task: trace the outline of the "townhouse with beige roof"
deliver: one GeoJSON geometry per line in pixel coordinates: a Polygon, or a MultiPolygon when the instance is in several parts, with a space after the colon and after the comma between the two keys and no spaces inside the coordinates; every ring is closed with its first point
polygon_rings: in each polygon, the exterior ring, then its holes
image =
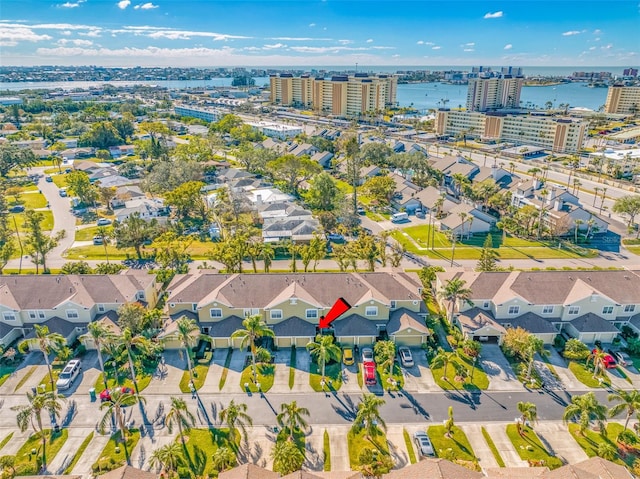
{"type": "MultiPolygon", "coordinates": [[[[436,287],[439,291],[450,279],[457,278],[463,280],[472,293],[469,302],[461,301],[454,305],[452,321],[459,326],[466,337],[479,340],[501,342],[506,328],[520,326],[544,340],[547,344],[552,343],[557,334],[563,334],[576,338],[586,343],[593,343],[598,340],[604,343],[612,342],[619,332],[621,327],[628,324],[637,329],[640,325],[640,274],[632,271],[526,271],[522,272],[446,272],[437,274],[436,287]]],[[[452,306],[440,299],[449,316],[452,306]]]]}
{"type": "MultiPolygon", "coordinates": [[[[185,316],[197,320],[202,332],[210,336],[215,347],[239,347],[240,341],[229,338],[235,331],[242,328],[242,320],[249,315],[260,315],[275,334],[274,344],[279,347],[304,346],[315,337],[320,317],[328,312],[338,298],[342,297],[353,307],[331,325],[337,341],[346,345],[371,345],[379,335],[385,334],[398,344],[417,346],[427,341],[429,331],[425,324],[426,308],[422,299],[422,285],[416,273],[309,273],[287,274],[217,274],[203,270],[192,274],[177,275],[168,286],[167,311],[172,320],[185,316]]],[[[170,340],[171,323],[165,327],[166,347],[178,347],[170,340]]]]}
{"type": "MultiPolygon", "coordinates": [[[[109,275],[33,275],[26,276],[12,275],[0,276],[0,344],[6,346],[20,337],[28,339],[33,336],[34,324],[46,325],[51,332],[61,333],[69,345],[81,334],[85,332],[87,324],[106,315],[113,316],[120,306],[126,303],[137,302],[153,308],[157,302],[159,287],[155,280],[155,276],[144,271],[130,270],[123,274],[109,275]]],[[[38,344],[32,343],[30,349],[36,349],[38,344]]]]}

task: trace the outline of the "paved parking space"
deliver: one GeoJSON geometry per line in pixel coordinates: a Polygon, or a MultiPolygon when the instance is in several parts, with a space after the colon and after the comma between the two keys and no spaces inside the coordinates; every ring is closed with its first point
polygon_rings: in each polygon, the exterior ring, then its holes
{"type": "MultiPolygon", "coordinates": [[[[202,388],[200,390],[201,393],[215,393],[219,392],[219,385],[228,351],[227,349],[214,349],[213,354],[212,361],[209,367],[208,373],[202,388]]],[[[239,351],[234,351],[234,355],[240,355],[239,351]]],[[[227,380],[231,371],[228,371],[227,380]]],[[[239,375],[238,377],[238,383],[239,381],[239,375]]]]}
{"type": "Polygon", "coordinates": [[[409,457],[403,432],[405,428],[401,425],[389,425],[387,431],[387,443],[391,455],[395,463],[394,469],[399,469],[410,464],[409,457]]]}
{"type": "Polygon", "coordinates": [[[513,445],[513,444],[506,434],[506,423],[490,423],[484,426],[493,441],[500,455],[504,462],[506,467],[528,467],[528,463],[522,460],[513,445]]]}
{"type": "Polygon", "coordinates": [[[355,364],[348,366],[343,366],[343,384],[341,388],[340,392],[346,392],[359,393],[362,391],[359,385],[357,376],[358,372],[358,367],[361,367],[360,363],[356,362],[355,364]]]}
{"type": "Polygon", "coordinates": [[[68,437],[65,443],[55,457],[49,463],[47,467],[48,472],[55,475],[63,473],[65,468],[70,464],[79,448],[82,443],[93,430],[89,428],[68,428],[68,437]]]}
{"type": "Polygon", "coordinates": [[[480,357],[480,361],[485,372],[489,378],[490,382],[488,391],[512,390],[524,390],[522,385],[518,380],[511,366],[505,357],[500,348],[497,344],[483,344],[480,357]]]}
{"type": "Polygon", "coordinates": [[[539,422],[535,427],[535,431],[549,452],[563,460],[565,463],[572,464],[589,459],[584,451],[571,435],[568,431],[566,425],[556,422],[539,422]]]}
{"type": "Polygon", "coordinates": [[[424,351],[418,348],[412,348],[412,354],[415,366],[408,368],[402,368],[405,381],[404,390],[411,392],[438,391],[441,390],[435,381],[432,374],[424,351]]]}
{"type": "Polygon", "coordinates": [[[497,462],[482,433],[482,424],[462,424],[459,425],[467,437],[481,468],[485,471],[489,468],[495,468],[499,467],[497,462]]]}

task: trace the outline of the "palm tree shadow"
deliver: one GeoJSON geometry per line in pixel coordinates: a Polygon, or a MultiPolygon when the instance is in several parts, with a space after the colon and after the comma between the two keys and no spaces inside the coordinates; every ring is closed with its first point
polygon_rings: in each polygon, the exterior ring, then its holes
{"type": "Polygon", "coordinates": [[[199,476],[203,475],[205,469],[206,463],[206,455],[204,451],[198,446],[194,445],[192,454],[190,454],[188,449],[185,446],[184,451],[185,457],[188,463],[191,470],[195,475],[199,476]]]}

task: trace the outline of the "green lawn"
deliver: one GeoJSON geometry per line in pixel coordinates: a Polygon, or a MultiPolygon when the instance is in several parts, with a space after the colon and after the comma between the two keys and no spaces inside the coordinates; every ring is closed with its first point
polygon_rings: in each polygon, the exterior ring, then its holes
{"type": "Polygon", "coordinates": [[[614,461],[619,464],[631,466],[639,454],[620,454],[620,450],[616,441],[618,435],[623,429],[623,425],[616,423],[607,423],[606,428],[606,437],[599,433],[589,429],[585,431],[584,436],[580,433],[578,424],[570,423],[568,426],[569,431],[573,437],[580,446],[584,450],[588,457],[593,457],[598,456],[598,446],[601,444],[608,444],[616,450],[618,454],[614,461]]]}
{"type": "MultiPolygon", "coordinates": [[[[34,475],[38,474],[38,466],[42,456],[42,452],[41,433],[37,433],[30,436],[28,440],[24,443],[15,455],[16,459],[15,463],[16,475],[34,475]],[[33,449],[36,453],[32,454],[33,449]]],[[[63,429],[58,433],[51,434],[51,429],[45,429],[44,433],[47,439],[45,449],[46,460],[48,465],[53,460],[66,441],[68,436],[68,429],[63,429]]]]}
{"type": "Polygon", "coordinates": [[[323,435],[323,470],[329,472],[327,471],[331,471],[331,461],[330,442],[330,438],[328,433],[325,428],[323,435]]]}
{"type": "MultiPolygon", "coordinates": [[[[256,365],[257,369],[257,375],[256,382],[260,384],[260,388],[262,392],[268,392],[273,385],[275,373],[275,364],[263,364],[259,363],[256,365]]],[[[257,387],[253,380],[253,375],[252,366],[248,365],[242,372],[240,380],[240,386],[243,391],[247,390],[244,384],[248,384],[248,388],[250,392],[255,393],[259,392],[257,387]]]]}
{"type": "MultiPolygon", "coordinates": [[[[333,362],[326,365],[325,370],[325,378],[326,382],[324,391],[338,391],[342,385],[342,366],[341,362],[333,362]]],[[[321,381],[321,371],[315,361],[311,361],[310,366],[309,384],[317,392],[322,392],[323,390],[320,383],[321,381]]]]}
{"type": "Polygon", "coordinates": [[[380,383],[385,390],[391,390],[396,391],[404,387],[404,378],[400,365],[394,362],[393,371],[392,375],[389,374],[389,368],[377,365],[376,369],[380,379],[380,383]]]}
{"type": "MultiPolygon", "coordinates": [[[[202,387],[206,379],[209,368],[209,364],[198,364],[194,366],[194,371],[193,373],[194,377],[193,381],[195,389],[198,390],[202,387]]],[[[181,392],[186,393],[191,392],[189,387],[190,377],[188,371],[184,371],[179,385],[181,392]]]]}
{"type": "Polygon", "coordinates": [[[493,440],[484,427],[482,427],[481,430],[484,438],[496,461],[499,467],[505,467],[505,464],[493,440]]]}
{"type": "Polygon", "coordinates": [[[411,438],[408,432],[404,427],[403,430],[403,436],[409,459],[409,460],[411,464],[415,464],[417,462],[416,455],[411,438]]]}
{"type": "Polygon", "coordinates": [[[389,451],[385,433],[381,430],[379,428],[377,434],[370,440],[366,438],[366,432],[362,430],[356,433],[352,430],[349,431],[347,437],[350,465],[351,469],[355,469],[359,464],[359,458],[362,452],[366,449],[378,450],[378,454],[389,455],[389,451]]]}
{"type": "MultiPolygon", "coordinates": [[[[198,477],[204,477],[218,474],[212,463],[212,454],[220,447],[229,447],[232,451],[237,451],[239,444],[230,440],[228,428],[214,428],[210,429],[194,428],[184,434],[186,445],[186,458],[189,465],[189,469],[198,477]]],[[[176,442],[180,442],[180,438],[176,438],[176,442]]]]}
{"type": "Polygon", "coordinates": [[[530,465],[541,466],[546,466],[550,469],[555,469],[564,465],[560,459],[549,454],[534,431],[534,430],[526,426],[522,428],[523,433],[520,435],[515,424],[508,424],[506,428],[507,435],[513,444],[521,459],[529,462],[530,465]]]}
{"type": "Polygon", "coordinates": [[[71,474],[71,472],[75,466],[86,449],[93,438],[94,432],[92,431],[84,440],[74,455],[71,462],[67,466],[63,473],[66,475],[71,474]]]}
{"type": "Polygon", "coordinates": [[[233,348],[228,348],[227,354],[226,356],[224,365],[219,382],[219,390],[222,390],[226,382],[231,361],[233,353],[233,348]]]}
{"type": "MultiPolygon", "coordinates": [[[[25,222],[25,213],[16,213],[8,215],[9,221],[9,225],[13,227],[13,218],[15,218],[18,228],[18,232],[23,233],[27,231],[27,229],[24,224],[25,222]]],[[[53,214],[50,210],[38,212],[43,215],[42,229],[45,231],[49,231],[53,229],[53,214]]]]}
{"type": "Polygon", "coordinates": [[[535,367],[531,369],[531,379],[527,381],[528,363],[523,361],[518,358],[520,357],[515,357],[505,354],[505,357],[511,366],[516,375],[518,379],[521,383],[526,383],[526,386],[531,389],[536,389],[540,388],[542,381],[540,376],[535,367]]]}
{"type": "Polygon", "coordinates": [[[603,387],[607,387],[611,385],[610,379],[606,373],[601,374],[602,382],[598,381],[598,379],[593,377],[593,372],[585,366],[585,362],[569,361],[569,368],[574,375],[580,382],[589,387],[596,388],[603,387]]]}
{"type": "Polygon", "coordinates": [[[468,358],[461,354],[451,360],[447,366],[446,377],[444,380],[444,367],[434,368],[430,368],[435,381],[443,390],[462,389],[472,390],[477,389],[486,390],[489,386],[489,379],[477,360],[475,368],[473,368],[473,362],[468,358]],[[456,363],[468,371],[469,378],[461,382],[456,379],[456,363]],[[473,369],[473,378],[470,377],[473,369]]]}
{"type": "Polygon", "coordinates": [[[14,392],[18,391],[30,377],[35,371],[38,367],[34,365],[29,368],[20,380],[14,389],[14,392]]]}
{"type": "MultiPolygon", "coordinates": [[[[91,245],[83,246],[71,248],[67,250],[64,256],[66,259],[83,260],[102,260],[106,259],[104,246],[102,245],[97,246],[91,245]]],[[[134,248],[128,248],[118,249],[114,246],[108,244],[107,249],[108,255],[110,260],[123,260],[129,258],[135,258],[136,254],[134,248]]]]}
{"type": "Polygon", "coordinates": [[[67,185],[67,174],[54,174],[56,175],[52,175],[53,183],[59,188],[66,187],[67,185]]]}
{"type": "Polygon", "coordinates": [[[97,461],[91,466],[94,474],[99,475],[115,469],[125,464],[138,442],[140,438],[140,432],[136,429],[131,429],[128,434],[126,445],[122,441],[120,431],[117,432],[111,437],[99,456],[97,461]]]}
{"type": "Polygon", "coordinates": [[[47,201],[44,195],[36,191],[20,194],[18,198],[14,196],[7,196],[8,204],[9,209],[14,205],[21,204],[27,209],[35,209],[42,208],[46,207],[47,201]],[[17,201],[19,198],[19,202],[17,201]]]}
{"type": "MultiPolygon", "coordinates": [[[[91,241],[94,236],[98,235],[98,230],[102,227],[94,226],[85,228],[79,229],[75,231],[75,241],[91,241]]],[[[113,226],[104,226],[108,236],[112,234],[113,230],[113,226]]],[[[103,247],[100,248],[104,251],[103,247]]]]}
{"type": "Polygon", "coordinates": [[[438,425],[428,427],[427,433],[432,443],[436,456],[459,463],[471,469],[478,470],[477,459],[465,434],[459,427],[453,426],[451,438],[445,436],[446,432],[444,425],[438,425]]]}
{"type": "MultiPolygon", "coordinates": [[[[119,374],[117,383],[112,373],[107,369],[107,383],[110,389],[118,386],[131,388],[135,390],[133,382],[131,378],[119,374]]],[[[150,384],[152,377],[152,372],[150,371],[145,374],[137,374],[136,378],[137,380],[139,392],[141,392],[150,384]]],[[[95,380],[94,387],[99,394],[104,388],[104,383],[102,373],[95,380]]]]}
{"type": "Polygon", "coordinates": [[[13,436],[14,432],[10,432],[9,434],[0,441],[0,450],[6,445],[13,436]]]}
{"type": "Polygon", "coordinates": [[[59,375],[62,371],[64,367],[64,363],[59,365],[57,364],[52,366],[53,385],[51,382],[48,371],[45,374],[39,384],[39,390],[43,392],[50,392],[54,390],[56,381],[58,380],[59,375]],[[46,386],[43,388],[42,386],[46,386]]]}
{"type": "Polygon", "coordinates": [[[634,239],[623,239],[622,242],[625,248],[635,255],[640,255],[640,239],[634,239]]]}

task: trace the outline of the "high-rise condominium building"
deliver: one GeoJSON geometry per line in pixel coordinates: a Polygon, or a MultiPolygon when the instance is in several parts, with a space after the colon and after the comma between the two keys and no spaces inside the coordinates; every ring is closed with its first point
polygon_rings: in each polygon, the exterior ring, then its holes
{"type": "Polygon", "coordinates": [[[605,112],[615,114],[635,114],[640,112],[640,87],[635,86],[613,85],[608,88],[608,93],[605,105],[605,112]]]}
{"type": "Polygon", "coordinates": [[[270,78],[271,99],[272,103],[288,106],[307,108],[337,116],[356,116],[363,113],[380,111],[396,104],[397,82],[397,77],[390,75],[380,75],[370,76],[365,73],[357,73],[353,76],[343,75],[336,75],[329,78],[314,78],[308,75],[303,75],[299,77],[284,73],[277,76],[273,74],[270,78]]]}
{"type": "Polygon", "coordinates": [[[468,111],[484,111],[519,108],[521,90],[524,79],[521,68],[507,67],[503,67],[500,72],[493,72],[489,69],[482,68],[476,68],[469,74],[468,85],[467,102],[466,106],[468,111]]]}

